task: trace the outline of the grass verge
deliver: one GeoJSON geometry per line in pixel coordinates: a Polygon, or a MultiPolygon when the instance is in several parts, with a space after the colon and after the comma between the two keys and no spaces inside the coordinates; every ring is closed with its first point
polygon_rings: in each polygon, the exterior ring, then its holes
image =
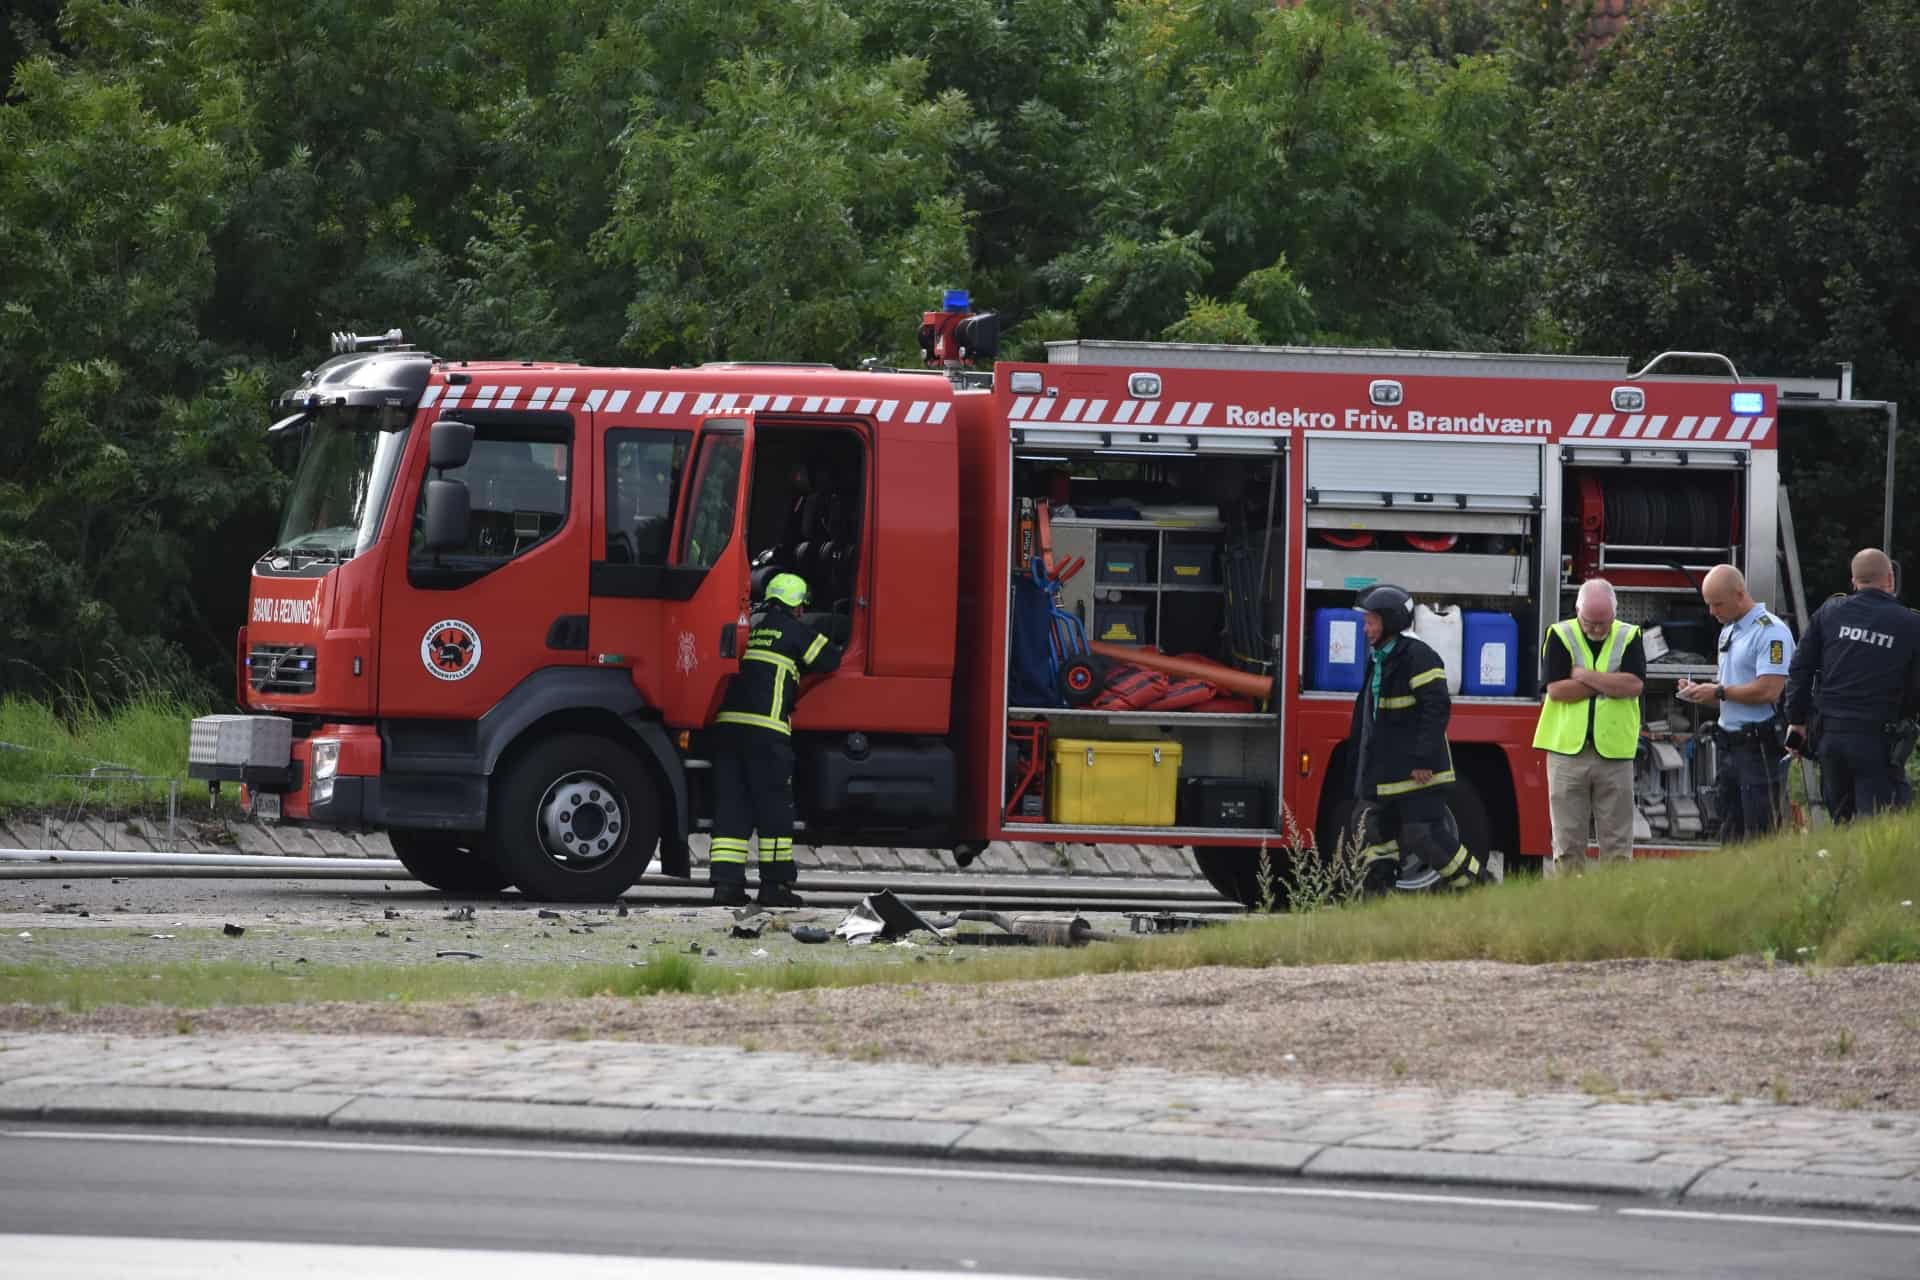
{"type": "Polygon", "coordinates": [[[1408,897],[1293,916],[1258,917],[1186,933],[1071,949],[978,951],[967,947],[873,948],[866,964],[810,962],[803,946],[754,967],[726,966],[660,947],[630,966],[397,965],[283,968],[235,963],[163,965],[0,967],[0,1001],[79,1009],[119,1003],[193,1007],[333,1001],[429,1001],[488,996],[546,999],[600,995],[635,997],[661,993],[723,994],[879,984],[999,982],[1188,968],[1480,959],[1525,963],[1643,958],[1703,961],[1753,955],[1772,963],[1831,966],[1920,960],[1920,814],[1906,814],[1804,836],[1792,835],[1694,858],[1635,863],[1568,880],[1521,879],[1464,895],[1408,897]]]}
{"type": "Polygon", "coordinates": [[[166,783],[126,781],[126,773],[162,779],[179,778],[184,786],[190,721],[206,709],[191,693],[156,684],[139,687],[129,699],[110,708],[83,693],[63,698],[56,704],[14,695],[0,700],[0,813],[28,809],[45,809],[84,803],[92,810],[120,810],[163,801],[167,795],[166,783]],[[83,779],[63,775],[87,775],[97,770],[96,777],[83,779]]]}

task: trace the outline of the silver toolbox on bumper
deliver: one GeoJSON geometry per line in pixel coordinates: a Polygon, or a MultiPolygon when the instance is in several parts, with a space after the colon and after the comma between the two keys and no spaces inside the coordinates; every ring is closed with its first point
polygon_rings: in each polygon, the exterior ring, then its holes
{"type": "Polygon", "coordinates": [[[189,777],[210,782],[230,781],[287,786],[292,784],[292,721],[286,717],[258,715],[217,715],[197,718],[191,722],[188,770],[189,777]]]}

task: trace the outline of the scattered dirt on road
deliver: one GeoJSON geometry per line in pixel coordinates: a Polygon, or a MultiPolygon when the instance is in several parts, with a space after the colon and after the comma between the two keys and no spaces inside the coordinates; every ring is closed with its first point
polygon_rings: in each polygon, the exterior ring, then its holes
{"type": "MultiPolygon", "coordinates": [[[[722,997],[662,996],[534,1002],[494,999],[414,1006],[333,1004],[193,1010],[193,1034],[288,1032],[631,1040],[822,1052],[853,1058],[947,1064],[1029,1062],[1273,1076],[1317,1082],[1416,1084],[1455,1089],[1504,1088],[1533,1093],[1580,1091],[1601,1096],[1746,1098],[1844,1108],[1920,1110],[1920,966],[1874,966],[1827,971],[1745,962],[1624,961],[1534,966],[1489,963],[1399,963],[1254,970],[1216,968],[979,986],[929,983],[722,997]]],[[[182,1015],[166,1008],[104,1008],[78,1014],[18,1005],[0,1007],[0,1029],[170,1035],[182,1030],[182,1015]]]]}

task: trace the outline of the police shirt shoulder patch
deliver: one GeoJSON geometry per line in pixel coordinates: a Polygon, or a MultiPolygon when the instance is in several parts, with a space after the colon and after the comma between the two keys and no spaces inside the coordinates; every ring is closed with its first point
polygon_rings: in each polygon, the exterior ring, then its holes
{"type": "Polygon", "coordinates": [[[1777,639],[1770,642],[1768,651],[1770,663],[1777,664],[1784,660],[1784,643],[1777,639]]]}

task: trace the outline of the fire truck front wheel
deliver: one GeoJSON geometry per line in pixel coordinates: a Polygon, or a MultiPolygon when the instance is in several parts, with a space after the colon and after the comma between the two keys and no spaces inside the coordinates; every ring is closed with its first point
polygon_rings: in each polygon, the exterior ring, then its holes
{"type": "Polygon", "coordinates": [[[478,833],[441,832],[412,829],[393,829],[388,832],[389,840],[398,859],[415,879],[441,892],[487,894],[495,893],[510,884],[491,848],[478,833]]]}
{"type": "Polygon", "coordinates": [[[660,834],[656,791],[644,765],[621,745],[596,736],[569,734],[538,740],[514,756],[495,782],[492,801],[492,830],[503,870],[523,895],[539,900],[611,901],[639,880],[649,866],[660,834]]]}

